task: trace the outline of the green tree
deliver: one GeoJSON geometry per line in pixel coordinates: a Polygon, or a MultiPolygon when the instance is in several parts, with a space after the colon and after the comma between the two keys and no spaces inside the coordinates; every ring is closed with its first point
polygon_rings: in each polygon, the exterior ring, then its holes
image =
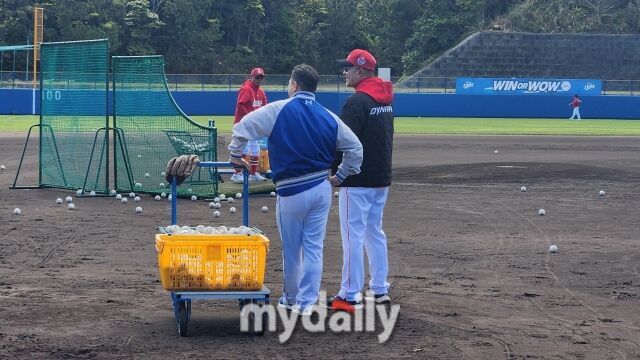
{"type": "Polygon", "coordinates": [[[157,8],[161,21],[165,24],[155,37],[153,43],[157,54],[164,54],[167,64],[167,71],[182,73],[200,73],[225,72],[220,66],[222,57],[219,50],[220,46],[220,40],[223,34],[220,28],[221,20],[215,17],[215,0],[167,0],[157,8]]]}
{"type": "Polygon", "coordinates": [[[158,14],[150,9],[150,4],[149,0],[131,0],[126,3],[126,12],[124,22],[127,26],[128,43],[127,46],[128,53],[134,55],[142,55],[155,54],[155,51],[151,45],[151,40],[154,30],[160,29],[165,24],[159,18],[158,14]]]}

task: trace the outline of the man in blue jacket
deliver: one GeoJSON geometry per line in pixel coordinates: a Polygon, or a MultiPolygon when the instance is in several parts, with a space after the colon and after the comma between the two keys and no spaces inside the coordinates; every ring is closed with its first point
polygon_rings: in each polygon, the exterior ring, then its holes
{"type": "MultiPolygon", "coordinates": [[[[289,80],[288,93],[290,98],[271,103],[247,114],[233,129],[232,140],[229,146],[231,162],[241,167],[249,167],[241,155],[247,141],[268,137],[269,160],[277,193],[276,218],[282,242],[283,268],[283,294],[277,305],[305,315],[311,315],[314,304],[318,301],[323,263],[323,245],[329,211],[332,199],[331,186],[337,186],[349,176],[359,174],[362,161],[362,145],[351,129],[342,122],[339,117],[320,105],[315,99],[318,77],[317,71],[309,65],[301,64],[294,67],[289,80]],[[331,167],[337,151],[344,154],[335,171],[335,175],[331,176],[331,167]]],[[[167,178],[176,175],[178,183],[194,172],[198,159],[194,156],[184,155],[170,161],[167,167],[167,178]]]]}
{"type": "Polygon", "coordinates": [[[247,141],[267,137],[270,163],[277,194],[276,216],[283,249],[283,293],[278,305],[307,315],[311,314],[313,305],[318,301],[323,263],[323,245],[331,200],[331,184],[340,184],[347,176],[359,174],[362,161],[362,146],[353,132],[338,117],[317,102],[314,95],[318,81],[317,71],[309,65],[303,64],[294,67],[289,82],[288,90],[289,98],[271,103],[246,115],[233,129],[233,138],[229,146],[231,162],[245,167],[247,162],[242,159],[242,151],[247,141]],[[330,176],[330,170],[337,150],[344,154],[334,176],[330,176]]]}

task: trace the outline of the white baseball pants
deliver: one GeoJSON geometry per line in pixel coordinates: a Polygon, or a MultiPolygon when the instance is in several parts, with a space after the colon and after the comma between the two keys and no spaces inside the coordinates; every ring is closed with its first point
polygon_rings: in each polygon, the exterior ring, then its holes
{"type": "Polygon", "coordinates": [[[382,228],[383,212],[388,193],[388,187],[374,188],[350,187],[341,187],[339,201],[339,210],[343,250],[343,261],[341,289],[338,295],[350,301],[360,301],[364,282],[364,249],[366,249],[369,265],[370,280],[369,285],[370,290],[374,295],[387,294],[390,283],[387,282],[388,268],[387,238],[382,228]]]}
{"type": "Polygon", "coordinates": [[[243,151],[243,155],[258,156],[260,155],[260,147],[258,141],[259,140],[249,140],[243,151]]]}
{"type": "Polygon", "coordinates": [[[283,288],[283,295],[290,304],[297,304],[303,309],[318,302],[323,264],[323,246],[326,230],[327,221],[332,199],[330,183],[326,180],[316,186],[303,192],[290,196],[283,197],[278,195],[276,207],[276,218],[282,242],[283,270],[284,283],[283,288]]]}
{"type": "Polygon", "coordinates": [[[573,110],[572,115],[570,119],[573,119],[577,117],[578,120],[581,120],[581,116],[580,114],[579,107],[574,107],[573,110]]]}

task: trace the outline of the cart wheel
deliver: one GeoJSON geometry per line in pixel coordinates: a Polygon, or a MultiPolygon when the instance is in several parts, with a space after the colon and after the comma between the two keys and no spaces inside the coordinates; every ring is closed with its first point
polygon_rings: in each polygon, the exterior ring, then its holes
{"type": "Polygon", "coordinates": [[[187,336],[188,320],[189,322],[188,315],[188,311],[186,301],[181,301],[178,306],[179,307],[178,312],[177,322],[178,332],[180,336],[187,336]]]}
{"type": "MultiPolygon", "coordinates": [[[[267,311],[261,313],[262,319],[262,325],[260,331],[255,331],[255,326],[256,322],[255,313],[251,311],[248,315],[249,334],[257,336],[263,336],[268,326],[268,321],[269,319],[267,311]]],[[[240,304],[241,308],[246,305],[252,304],[255,306],[259,306],[259,302],[254,299],[245,299],[240,301],[241,305],[240,304]]]]}
{"type": "Polygon", "coordinates": [[[268,326],[269,316],[268,317],[268,312],[264,312],[261,314],[262,318],[262,327],[260,331],[257,331],[253,333],[257,336],[263,336],[268,326]]]}

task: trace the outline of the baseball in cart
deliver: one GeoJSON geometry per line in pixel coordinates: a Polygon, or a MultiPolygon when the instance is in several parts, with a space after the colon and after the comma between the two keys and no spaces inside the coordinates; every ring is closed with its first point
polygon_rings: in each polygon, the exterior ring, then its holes
{"type": "MultiPolygon", "coordinates": [[[[171,226],[160,228],[160,233],[156,235],[155,240],[160,276],[163,287],[170,292],[178,331],[181,336],[187,336],[193,300],[238,300],[241,313],[251,307],[269,304],[270,290],[263,284],[264,280],[266,256],[269,250],[269,239],[257,229],[249,227],[248,211],[249,207],[248,174],[246,168],[243,172],[243,226],[237,228],[213,227],[200,226],[196,228],[177,225],[177,189],[175,178],[172,183],[172,203],[171,226]]],[[[247,311],[249,331],[257,335],[263,335],[268,322],[268,311],[247,311]],[[256,312],[261,318],[261,326],[256,327],[256,312]]],[[[200,162],[199,167],[233,167],[230,162],[200,162]]]]}

